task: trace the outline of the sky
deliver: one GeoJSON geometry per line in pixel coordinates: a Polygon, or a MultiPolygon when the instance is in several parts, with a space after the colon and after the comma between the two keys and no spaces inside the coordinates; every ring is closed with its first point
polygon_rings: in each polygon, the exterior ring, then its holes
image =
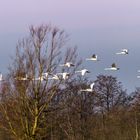
{"type": "Polygon", "coordinates": [[[140,87],[140,79],[135,78],[138,75],[137,70],[140,69],[140,54],[139,56],[140,48],[140,0],[74,0],[26,0],[22,1],[16,0],[8,1],[10,0],[0,0],[0,50],[1,48],[0,55],[0,72],[5,73],[10,62],[10,58],[14,53],[17,41],[21,39],[27,35],[29,26],[32,25],[51,24],[65,30],[70,36],[70,41],[73,46],[78,46],[78,51],[79,57],[84,59],[91,56],[92,54],[96,53],[101,60],[99,63],[95,63],[89,62],[84,61],[83,65],[87,68],[92,71],[93,79],[95,79],[98,74],[105,74],[110,75],[117,76],[119,81],[121,81],[124,87],[130,92],[135,90],[135,87],[140,87]],[[108,72],[104,71],[104,68],[110,66],[114,61],[121,69],[117,72],[108,72]],[[130,52],[128,56],[117,56],[114,54],[123,48],[128,48],[130,52]]]}

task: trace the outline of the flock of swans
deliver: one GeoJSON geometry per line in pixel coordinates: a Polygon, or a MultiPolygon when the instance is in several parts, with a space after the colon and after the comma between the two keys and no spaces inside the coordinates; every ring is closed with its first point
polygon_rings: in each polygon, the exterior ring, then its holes
{"type": "MultiPolygon", "coordinates": [[[[51,74],[47,72],[46,73],[42,73],[42,76],[40,77],[30,79],[31,80],[38,80],[43,81],[48,79],[53,80],[61,80],[59,79],[65,80],[69,78],[70,74],[71,73],[65,72],[61,73],[51,74]]],[[[120,69],[115,63],[111,63],[113,64],[111,66],[104,69],[104,70],[111,71],[116,71],[120,69]]],[[[73,67],[76,65],[71,62],[67,62],[63,64],[58,65],[61,67],[66,67],[68,68],[73,67]]],[[[79,73],[82,75],[80,76],[84,76],[88,73],[89,73],[91,72],[87,69],[81,69],[83,70],[75,71],[75,73],[79,73]]],[[[129,50],[127,49],[121,49],[120,52],[117,52],[116,55],[127,55],[129,54],[129,50]]],[[[79,90],[83,92],[85,92],[83,91],[88,92],[93,92],[93,88],[95,83],[94,82],[90,84],[90,88],[84,89],[79,90]]],[[[94,55],[93,53],[92,57],[88,58],[85,59],[88,61],[100,61],[95,53],[94,55]]],[[[27,74],[26,75],[25,77],[15,77],[16,80],[19,80],[24,81],[29,80],[29,78],[27,74]]],[[[2,74],[0,74],[0,81],[4,80],[3,79],[2,74]]],[[[140,75],[138,75],[137,78],[140,78],[140,75]]],[[[137,71],[140,73],[140,70],[137,71]]]]}
{"type": "MultiPolygon", "coordinates": [[[[70,74],[71,73],[66,72],[60,73],[52,74],[45,72],[47,73],[43,73],[41,77],[35,78],[31,80],[40,80],[42,81],[47,79],[58,80],[62,79],[65,80],[69,78],[70,74]]],[[[120,69],[120,68],[117,67],[115,63],[114,63],[110,66],[112,67],[108,67],[103,70],[116,71],[120,69]]],[[[81,76],[85,76],[87,73],[91,73],[90,72],[89,70],[85,68],[86,69],[82,69],[74,72],[76,73],[80,73],[81,76]]],[[[67,62],[63,64],[58,65],[61,67],[65,67],[70,68],[75,66],[76,65],[71,62],[67,62]]],[[[90,88],[84,89],[79,90],[82,92],[93,92],[93,88],[95,83],[94,82],[90,84],[90,88]]],[[[97,58],[99,57],[95,54],[93,54],[90,58],[86,58],[86,61],[101,61],[97,58]]],[[[128,49],[122,49],[121,51],[116,53],[118,55],[127,55],[128,53],[128,49]]],[[[18,80],[28,80],[28,76],[26,75],[27,76],[22,78],[22,77],[15,78],[18,80]]]]}

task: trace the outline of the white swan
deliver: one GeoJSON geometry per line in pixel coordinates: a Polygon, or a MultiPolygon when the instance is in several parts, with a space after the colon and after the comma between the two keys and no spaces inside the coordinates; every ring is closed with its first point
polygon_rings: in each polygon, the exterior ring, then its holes
{"type": "Polygon", "coordinates": [[[99,61],[98,56],[95,54],[93,54],[91,58],[86,58],[86,60],[97,61],[99,61]]]}
{"type": "Polygon", "coordinates": [[[64,73],[57,73],[57,75],[62,75],[62,78],[65,80],[69,78],[70,74],[66,72],[62,72],[64,73]]]}
{"type": "Polygon", "coordinates": [[[69,67],[74,67],[75,65],[71,62],[67,62],[63,64],[58,65],[60,66],[69,67]]]}
{"type": "Polygon", "coordinates": [[[3,81],[3,76],[1,72],[0,75],[0,81],[3,81]]]}
{"type": "Polygon", "coordinates": [[[49,74],[50,73],[46,72],[41,74],[43,75],[41,76],[45,76],[43,77],[48,78],[49,74]]]}
{"type": "Polygon", "coordinates": [[[127,50],[129,49],[123,49],[119,52],[115,54],[122,55],[127,55],[129,51],[127,50]]]}
{"type": "Polygon", "coordinates": [[[58,75],[56,74],[52,75],[54,76],[47,78],[50,79],[55,80],[59,80],[60,79],[58,75]]]}
{"type": "Polygon", "coordinates": [[[115,71],[120,69],[121,68],[117,68],[115,63],[114,63],[110,66],[112,67],[106,68],[104,69],[106,70],[110,70],[115,71]]]}
{"type": "Polygon", "coordinates": [[[29,80],[29,78],[26,73],[25,77],[17,77],[14,79],[24,81],[29,80]]]}
{"type": "Polygon", "coordinates": [[[85,89],[81,89],[80,91],[87,92],[93,92],[93,88],[95,84],[96,83],[92,83],[91,85],[90,83],[90,88],[85,89]]]}
{"type": "Polygon", "coordinates": [[[75,71],[75,73],[81,73],[82,77],[83,76],[87,73],[90,73],[90,71],[86,69],[83,69],[79,71],[75,71]]]}
{"type": "Polygon", "coordinates": [[[46,77],[42,76],[39,76],[39,77],[32,79],[34,80],[43,81],[47,80],[46,77]]]}

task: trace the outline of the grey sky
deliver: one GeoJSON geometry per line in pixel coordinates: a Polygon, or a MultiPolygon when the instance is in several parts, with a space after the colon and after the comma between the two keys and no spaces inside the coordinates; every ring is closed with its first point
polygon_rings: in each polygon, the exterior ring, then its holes
{"type": "Polygon", "coordinates": [[[85,58],[93,53],[97,53],[103,60],[100,64],[94,64],[90,65],[86,62],[83,64],[93,70],[93,75],[98,75],[98,73],[111,74],[103,71],[104,67],[109,65],[115,61],[121,68],[120,72],[112,73],[112,75],[117,76],[119,80],[123,83],[124,87],[130,90],[134,90],[134,86],[140,86],[140,81],[136,79],[137,73],[137,69],[140,69],[139,57],[140,47],[140,7],[140,0],[115,0],[117,1],[109,0],[45,0],[11,0],[13,1],[5,0],[0,0],[0,44],[1,51],[0,52],[0,60],[1,58],[0,64],[1,72],[4,72],[8,65],[10,60],[9,56],[13,54],[16,44],[17,40],[25,36],[28,32],[28,28],[31,24],[36,25],[50,23],[66,30],[70,35],[71,40],[72,44],[78,46],[78,52],[81,57],[85,58]],[[114,56],[114,53],[122,48],[126,48],[130,49],[130,55],[127,57],[122,57],[114,56]]]}
{"type": "MultiPolygon", "coordinates": [[[[26,0],[22,1],[16,0],[8,1],[10,0],[1,0],[0,7],[0,15],[2,23],[1,22],[1,27],[0,29],[4,29],[2,27],[10,26],[14,26],[19,28],[23,25],[27,25],[32,23],[49,22],[62,26],[64,28],[69,28],[73,29],[82,28],[88,29],[86,28],[103,28],[108,27],[123,26],[128,27],[137,26],[140,24],[139,11],[140,1],[138,0],[119,0],[115,1],[109,0],[69,0],[36,0],[26,0]]],[[[10,28],[12,31],[13,29],[10,28]]]]}

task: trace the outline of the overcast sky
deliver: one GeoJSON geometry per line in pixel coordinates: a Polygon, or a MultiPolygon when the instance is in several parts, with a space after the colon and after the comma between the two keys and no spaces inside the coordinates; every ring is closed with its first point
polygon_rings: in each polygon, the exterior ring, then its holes
{"type": "Polygon", "coordinates": [[[135,87],[140,86],[140,80],[136,78],[137,74],[137,70],[140,69],[140,54],[139,56],[140,50],[140,1],[138,0],[76,0],[21,0],[0,0],[0,50],[1,48],[0,55],[0,68],[2,73],[6,73],[5,72],[10,61],[10,56],[13,54],[17,41],[23,37],[28,34],[28,27],[31,25],[38,25],[43,24],[50,23],[59,27],[66,30],[70,35],[71,40],[72,44],[78,46],[78,53],[81,58],[86,58],[94,53],[98,54],[102,61],[97,64],[84,62],[84,66],[92,70],[93,80],[99,74],[111,74],[118,77],[119,81],[123,82],[124,88],[128,88],[128,91],[133,91],[135,87]],[[115,73],[110,73],[103,70],[105,67],[110,66],[112,62],[116,62],[119,67],[120,67],[120,71],[115,73]],[[128,48],[130,52],[129,56],[119,56],[113,55],[122,48],[128,48]]]}

